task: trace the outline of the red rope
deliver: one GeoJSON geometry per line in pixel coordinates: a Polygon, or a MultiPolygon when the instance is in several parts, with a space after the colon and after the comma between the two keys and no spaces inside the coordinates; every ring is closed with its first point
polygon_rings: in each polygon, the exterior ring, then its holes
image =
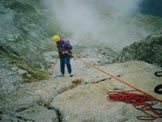
{"type": "MultiPolygon", "coordinates": [[[[146,114],[150,116],[147,117],[152,117],[152,119],[162,118],[162,109],[156,109],[152,107],[154,105],[153,101],[154,102],[156,101],[150,97],[143,94],[139,94],[128,92],[114,92],[116,93],[111,92],[109,94],[108,92],[108,97],[110,100],[111,101],[116,101],[123,102],[131,104],[137,109],[142,111],[146,114]],[[157,115],[158,117],[153,116],[147,113],[146,111],[149,111],[157,115]]],[[[146,120],[146,118],[142,119],[140,120],[146,120]]],[[[140,119],[140,117],[137,118],[140,119]]],[[[157,101],[156,102],[157,104],[157,101]]]]}
{"type": "Polygon", "coordinates": [[[94,65],[84,60],[83,59],[73,55],[69,53],[68,54],[79,60],[85,64],[103,73],[111,77],[112,78],[117,79],[115,80],[119,81],[124,84],[142,93],[152,98],[157,100],[157,101],[162,103],[162,99],[159,98],[155,96],[150,94],[143,90],[131,84],[130,84],[127,82],[112,74],[94,65]]]}
{"type": "Polygon", "coordinates": [[[146,95],[131,93],[123,92],[119,92],[117,93],[110,93],[108,94],[110,99],[114,101],[121,101],[132,104],[135,106],[139,106],[147,104],[144,102],[152,100],[149,98],[151,97],[144,96],[146,95]]]}

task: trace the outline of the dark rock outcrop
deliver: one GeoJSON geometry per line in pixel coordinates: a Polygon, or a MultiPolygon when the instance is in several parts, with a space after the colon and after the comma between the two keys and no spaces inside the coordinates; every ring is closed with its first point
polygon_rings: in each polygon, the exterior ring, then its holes
{"type": "Polygon", "coordinates": [[[143,40],[136,42],[132,44],[131,45],[124,48],[123,49],[119,58],[119,61],[122,62],[132,60],[139,60],[147,62],[153,64],[157,64],[161,66],[162,66],[162,29],[157,33],[153,34],[147,37],[143,40]]]}

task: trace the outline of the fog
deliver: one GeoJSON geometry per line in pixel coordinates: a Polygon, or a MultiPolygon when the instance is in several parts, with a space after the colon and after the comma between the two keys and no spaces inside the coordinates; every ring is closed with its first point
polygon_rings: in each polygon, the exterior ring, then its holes
{"type": "MultiPolygon", "coordinates": [[[[136,17],[139,13],[139,6],[142,1],[143,0],[46,0],[48,1],[44,1],[44,2],[50,9],[52,16],[54,22],[58,24],[58,25],[64,32],[69,34],[69,36],[64,38],[68,38],[72,43],[77,45],[88,44],[102,44],[106,45],[115,49],[120,49],[126,46],[147,36],[150,32],[139,25],[136,17]]],[[[65,36],[60,33],[61,32],[56,32],[61,36],[65,36]]]]}

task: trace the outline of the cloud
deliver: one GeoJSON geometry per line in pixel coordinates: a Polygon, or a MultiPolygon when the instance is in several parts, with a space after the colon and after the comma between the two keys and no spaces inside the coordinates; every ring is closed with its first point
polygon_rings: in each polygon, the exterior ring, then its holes
{"type": "Polygon", "coordinates": [[[148,34],[148,32],[142,28],[135,24],[137,20],[133,17],[138,13],[138,8],[141,1],[143,0],[48,0],[48,6],[51,10],[53,14],[54,21],[57,21],[58,25],[66,32],[70,33],[71,36],[69,37],[72,42],[77,45],[86,44],[99,44],[101,43],[117,49],[120,49],[127,45],[144,37],[148,34]]]}

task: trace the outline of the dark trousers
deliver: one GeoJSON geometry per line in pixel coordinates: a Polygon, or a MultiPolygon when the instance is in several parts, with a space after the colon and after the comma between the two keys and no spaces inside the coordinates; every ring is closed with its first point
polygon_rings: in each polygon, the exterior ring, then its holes
{"type": "Polygon", "coordinates": [[[70,58],[71,58],[68,54],[64,56],[60,56],[60,70],[63,75],[65,72],[65,64],[66,64],[68,71],[69,75],[72,71],[70,62],[70,58]]]}

